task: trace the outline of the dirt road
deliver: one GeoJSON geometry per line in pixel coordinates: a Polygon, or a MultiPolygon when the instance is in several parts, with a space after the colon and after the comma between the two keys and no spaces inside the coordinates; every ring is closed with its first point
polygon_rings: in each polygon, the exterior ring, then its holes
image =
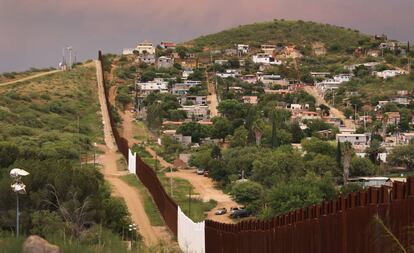
{"type": "MultiPolygon", "coordinates": [[[[195,194],[200,196],[203,201],[208,201],[211,199],[217,201],[217,208],[226,207],[229,211],[230,207],[238,206],[238,204],[233,201],[230,196],[215,188],[213,180],[209,178],[198,175],[195,172],[195,170],[179,170],[172,173],[166,173],[167,177],[179,178],[187,180],[192,184],[194,188],[195,194]]],[[[130,110],[126,110],[125,113],[121,113],[121,117],[123,118],[123,126],[122,135],[129,141],[130,145],[133,143],[138,143],[138,141],[133,139],[134,134],[133,117],[133,113],[130,112],[130,110]]],[[[232,220],[227,215],[219,216],[213,215],[216,209],[212,209],[208,214],[208,218],[212,220],[228,223],[232,223],[232,220]]],[[[174,166],[166,161],[160,156],[156,156],[156,152],[152,149],[150,147],[146,147],[146,151],[151,154],[153,158],[157,157],[162,167],[166,168],[174,166]]]]}
{"type": "Polygon", "coordinates": [[[104,92],[102,76],[102,70],[99,61],[96,61],[97,76],[98,82],[99,98],[104,126],[104,137],[106,145],[102,147],[104,154],[99,157],[98,160],[103,166],[103,172],[105,179],[110,183],[114,195],[124,199],[132,218],[133,222],[137,224],[140,233],[143,237],[145,244],[149,246],[157,244],[161,238],[160,237],[153,228],[143,206],[143,201],[137,189],[124,182],[119,176],[125,175],[124,173],[117,171],[116,161],[122,156],[117,151],[114,141],[112,131],[110,127],[108,110],[107,110],[104,92]]]}
{"type": "Polygon", "coordinates": [[[208,89],[209,95],[207,96],[207,100],[210,112],[210,116],[213,117],[214,117],[218,116],[218,112],[217,108],[218,104],[217,94],[216,90],[215,85],[216,84],[208,82],[208,89]]]}
{"type": "Polygon", "coordinates": [[[347,128],[354,129],[355,127],[355,125],[353,121],[349,119],[347,119],[343,113],[344,112],[342,112],[328,104],[328,102],[320,95],[315,86],[305,86],[305,91],[314,97],[315,97],[317,105],[324,104],[330,108],[330,112],[333,116],[342,120],[347,128]]]}
{"type": "Polygon", "coordinates": [[[54,70],[52,71],[44,72],[33,75],[23,78],[16,80],[3,83],[0,83],[0,86],[4,86],[13,84],[21,82],[26,81],[40,77],[53,74],[62,71],[60,70],[54,70]]]}

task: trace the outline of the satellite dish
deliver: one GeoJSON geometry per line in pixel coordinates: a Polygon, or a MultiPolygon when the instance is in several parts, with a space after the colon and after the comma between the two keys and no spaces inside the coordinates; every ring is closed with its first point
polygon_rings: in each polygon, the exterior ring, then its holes
{"type": "Polygon", "coordinates": [[[22,176],[26,176],[30,174],[30,173],[24,170],[16,168],[12,169],[10,172],[10,176],[13,178],[17,178],[22,176]]]}

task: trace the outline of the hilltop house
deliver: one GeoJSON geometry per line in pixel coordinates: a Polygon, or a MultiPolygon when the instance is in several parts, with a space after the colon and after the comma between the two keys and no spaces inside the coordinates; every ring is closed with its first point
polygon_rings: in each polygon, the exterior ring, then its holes
{"type": "Polygon", "coordinates": [[[187,84],[183,83],[178,83],[174,84],[171,90],[171,93],[174,95],[180,96],[188,94],[189,91],[192,86],[192,85],[187,84]]]}
{"type": "Polygon", "coordinates": [[[124,48],[122,51],[122,55],[133,55],[133,51],[136,49],[133,48],[124,48]]]}
{"type": "Polygon", "coordinates": [[[368,146],[370,145],[370,134],[366,133],[362,134],[348,133],[340,133],[342,134],[337,134],[336,137],[337,142],[343,143],[345,142],[349,142],[351,143],[353,147],[361,149],[363,149],[368,146]]]}
{"type": "Polygon", "coordinates": [[[174,60],[175,59],[164,56],[162,56],[158,58],[157,65],[158,68],[169,68],[173,67],[174,61],[174,60]]]}
{"type": "Polygon", "coordinates": [[[274,59],[271,55],[264,53],[259,53],[257,54],[252,56],[252,59],[254,63],[259,64],[264,64],[277,65],[281,65],[282,63],[282,61],[274,59]]]}
{"type": "Polygon", "coordinates": [[[244,96],[242,97],[243,103],[248,104],[256,105],[258,100],[257,96],[244,96]]]}
{"type": "Polygon", "coordinates": [[[234,78],[239,76],[240,74],[241,73],[237,70],[232,69],[228,69],[223,73],[216,73],[217,76],[223,78],[230,78],[230,77],[234,78]]]}
{"type": "Polygon", "coordinates": [[[151,93],[157,92],[161,93],[165,93],[168,92],[168,83],[166,82],[162,79],[154,79],[156,80],[145,83],[137,83],[137,84],[140,88],[140,90],[141,94],[145,96],[151,93]]]}
{"type": "Polygon", "coordinates": [[[191,119],[200,120],[204,120],[208,119],[209,113],[209,109],[207,105],[184,105],[183,107],[178,109],[179,110],[185,111],[187,115],[187,118],[191,119]]]}
{"type": "Polygon", "coordinates": [[[181,105],[207,105],[207,96],[195,96],[185,95],[183,96],[182,96],[178,99],[181,105]]]}
{"type": "Polygon", "coordinates": [[[160,47],[164,49],[175,49],[176,47],[176,43],[169,41],[164,41],[160,43],[160,47]]]}
{"type": "Polygon", "coordinates": [[[142,62],[150,65],[155,64],[156,60],[156,59],[154,54],[140,54],[139,56],[139,60],[142,62]]]}
{"type": "Polygon", "coordinates": [[[236,47],[237,47],[237,51],[242,54],[247,54],[249,51],[249,45],[243,44],[237,44],[236,47]]]}
{"type": "Polygon", "coordinates": [[[384,79],[394,77],[396,76],[405,74],[406,72],[402,70],[384,70],[379,72],[375,71],[372,74],[376,76],[384,79]]]}
{"type": "Polygon", "coordinates": [[[399,112],[386,112],[384,117],[385,123],[387,126],[390,125],[397,125],[399,124],[401,119],[400,114],[399,112]]]}
{"type": "Polygon", "coordinates": [[[154,55],[155,53],[155,48],[152,43],[148,42],[149,41],[145,41],[143,42],[138,44],[135,49],[140,55],[143,54],[150,54],[154,55]]]}
{"type": "Polygon", "coordinates": [[[261,50],[264,54],[273,55],[275,53],[276,49],[276,45],[264,44],[262,45],[261,46],[261,50]]]}
{"type": "Polygon", "coordinates": [[[316,83],[316,87],[323,93],[327,91],[327,90],[331,90],[338,89],[341,84],[345,82],[347,82],[351,80],[351,75],[347,74],[339,74],[341,75],[336,75],[332,78],[323,80],[322,82],[316,83]]]}

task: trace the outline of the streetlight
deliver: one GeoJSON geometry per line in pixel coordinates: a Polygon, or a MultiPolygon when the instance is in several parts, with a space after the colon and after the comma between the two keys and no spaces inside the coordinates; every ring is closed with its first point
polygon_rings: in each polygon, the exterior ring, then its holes
{"type": "Polygon", "coordinates": [[[134,223],[129,225],[129,229],[128,229],[131,233],[131,237],[130,239],[131,243],[131,247],[132,249],[133,236],[135,232],[137,229],[137,225],[134,223]]]}
{"type": "Polygon", "coordinates": [[[19,194],[26,194],[26,185],[21,181],[21,177],[29,175],[30,174],[26,171],[21,169],[15,168],[10,171],[10,175],[13,180],[13,184],[11,186],[12,189],[16,194],[16,237],[19,237],[19,218],[20,214],[19,209],[19,194]]]}

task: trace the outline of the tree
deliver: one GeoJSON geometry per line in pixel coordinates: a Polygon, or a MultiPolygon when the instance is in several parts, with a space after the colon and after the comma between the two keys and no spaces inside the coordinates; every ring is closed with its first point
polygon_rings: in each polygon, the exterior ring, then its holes
{"type": "Polygon", "coordinates": [[[252,129],[253,133],[254,131],[256,145],[259,146],[261,145],[261,139],[263,135],[265,124],[265,123],[262,118],[258,118],[253,122],[252,129]]]}
{"type": "Polygon", "coordinates": [[[0,168],[4,168],[8,167],[14,163],[18,157],[19,155],[19,148],[15,145],[11,143],[7,142],[0,142],[0,168]]]}
{"type": "Polygon", "coordinates": [[[296,209],[320,203],[325,199],[333,198],[336,194],[335,186],[331,177],[327,176],[322,178],[315,175],[316,174],[309,173],[305,177],[293,178],[289,181],[286,182],[282,181],[272,188],[268,194],[267,201],[272,209],[274,214],[277,215],[296,209]]]}
{"type": "Polygon", "coordinates": [[[331,157],[335,157],[335,147],[328,142],[327,141],[323,141],[317,138],[313,137],[309,139],[303,139],[301,143],[304,150],[308,153],[313,153],[326,155],[331,157]]]}
{"type": "Polygon", "coordinates": [[[123,93],[119,93],[116,97],[116,102],[122,105],[123,110],[125,110],[127,105],[131,103],[132,102],[132,98],[127,94],[123,93]]]}
{"type": "Polygon", "coordinates": [[[333,174],[337,174],[337,167],[335,159],[329,156],[325,155],[317,154],[317,155],[313,157],[308,161],[306,163],[306,167],[307,169],[312,171],[317,175],[323,176],[324,175],[329,172],[329,173],[333,174]]]}
{"type": "Polygon", "coordinates": [[[181,59],[185,59],[187,56],[189,51],[188,48],[181,46],[177,46],[179,47],[176,47],[175,51],[177,52],[181,59]]]}
{"type": "Polygon", "coordinates": [[[184,124],[183,124],[177,128],[177,133],[186,136],[191,136],[192,138],[192,142],[199,143],[203,137],[204,138],[211,136],[211,130],[210,126],[203,125],[193,122],[189,122],[184,124]]]}
{"type": "Polygon", "coordinates": [[[219,146],[218,145],[214,145],[212,148],[211,153],[211,157],[215,159],[220,159],[222,155],[221,154],[221,150],[219,146]]]}
{"type": "Polygon", "coordinates": [[[152,128],[159,128],[162,124],[162,116],[163,112],[162,107],[160,103],[155,103],[148,107],[147,111],[147,115],[146,119],[149,127],[152,128]]]}
{"type": "Polygon", "coordinates": [[[219,117],[215,117],[214,119],[213,117],[213,122],[212,137],[215,138],[222,139],[224,143],[226,137],[230,134],[231,134],[231,123],[227,118],[219,117]]]}
{"type": "Polygon", "coordinates": [[[300,143],[303,138],[304,138],[304,134],[301,128],[300,127],[299,123],[296,121],[290,125],[290,129],[292,136],[292,142],[295,143],[300,143]]]}
{"type": "Polygon", "coordinates": [[[231,137],[230,144],[231,147],[236,147],[240,146],[243,147],[247,145],[248,141],[248,132],[245,128],[244,126],[241,126],[235,130],[233,136],[231,137]]]}
{"type": "Polygon", "coordinates": [[[246,109],[245,105],[237,100],[233,99],[226,99],[228,100],[224,100],[219,104],[218,109],[219,112],[230,120],[233,120],[239,118],[244,118],[245,115],[247,110],[246,109]]]}
{"type": "Polygon", "coordinates": [[[276,114],[277,113],[273,112],[271,118],[272,124],[272,128],[271,143],[271,147],[274,148],[278,147],[279,143],[278,142],[276,130],[276,114]]]}
{"type": "Polygon", "coordinates": [[[368,154],[368,158],[370,159],[372,163],[377,164],[380,162],[378,158],[379,154],[384,152],[385,150],[386,149],[381,146],[381,141],[374,139],[373,139],[370,144],[370,145],[366,150],[365,152],[368,154]]]}
{"type": "Polygon", "coordinates": [[[402,166],[406,167],[409,171],[414,169],[414,144],[410,144],[408,145],[402,146],[398,146],[396,147],[392,150],[387,158],[389,164],[396,166],[402,166]]]}
{"type": "Polygon", "coordinates": [[[370,176],[374,174],[375,172],[375,166],[369,159],[357,157],[353,157],[351,160],[350,169],[350,176],[370,176]]]}
{"type": "Polygon", "coordinates": [[[250,181],[246,181],[244,182],[237,182],[232,186],[231,190],[231,194],[234,199],[239,203],[246,205],[247,205],[247,207],[256,211],[260,208],[260,205],[263,198],[263,195],[264,191],[262,185],[256,182],[250,181]]]}

